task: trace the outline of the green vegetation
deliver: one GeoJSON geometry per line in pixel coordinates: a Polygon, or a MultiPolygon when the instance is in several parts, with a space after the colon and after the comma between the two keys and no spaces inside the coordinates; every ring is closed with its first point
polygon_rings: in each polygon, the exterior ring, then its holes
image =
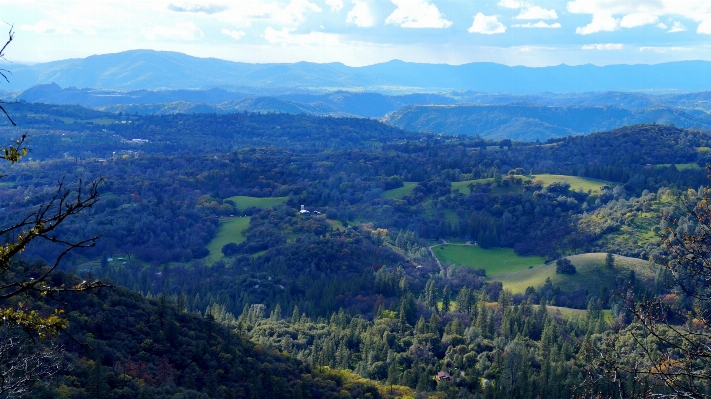
{"type": "Polygon", "coordinates": [[[393,189],[384,191],[382,195],[384,199],[402,199],[407,195],[411,194],[413,190],[417,184],[416,182],[403,182],[403,187],[393,189]]]}
{"type": "Polygon", "coordinates": [[[221,250],[223,246],[229,243],[234,243],[238,244],[243,242],[246,238],[242,234],[249,226],[250,217],[236,217],[234,218],[224,219],[218,229],[216,236],[208,243],[207,248],[210,252],[209,259],[214,261],[222,258],[223,256],[221,250]]]}
{"type": "Polygon", "coordinates": [[[508,248],[501,248],[483,249],[475,245],[461,245],[452,244],[448,245],[438,245],[433,248],[435,254],[441,262],[451,262],[452,264],[486,270],[486,274],[490,277],[504,273],[508,273],[523,270],[527,270],[529,266],[543,264],[543,258],[535,256],[527,257],[516,255],[512,249],[508,248]]]}
{"type": "Polygon", "coordinates": [[[613,184],[602,180],[572,176],[548,174],[538,174],[530,177],[541,180],[544,186],[545,187],[554,182],[566,182],[570,184],[570,190],[576,190],[581,189],[586,192],[590,190],[594,192],[599,192],[601,186],[613,184]]]}
{"type": "MultiPolygon", "coordinates": [[[[537,179],[542,181],[544,188],[555,182],[565,182],[570,184],[570,190],[576,190],[581,189],[586,192],[589,190],[595,192],[599,192],[601,186],[613,184],[606,181],[583,177],[553,174],[539,174],[531,176],[523,175],[515,175],[512,177],[520,178],[524,181],[529,181],[533,179],[537,179]]],[[[458,190],[462,193],[466,194],[470,193],[469,185],[474,184],[479,184],[494,183],[495,178],[484,178],[457,182],[452,183],[452,190],[458,190]]],[[[521,186],[511,185],[509,186],[493,186],[491,192],[495,195],[500,195],[506,193],[521,192],[521,186]]]]}
{"type": "Polygon", "coordinates": [[[107,118],[99,118],[84,120],[78,120],[74,118],[68,117],[60,117],[58,118],[66,124],[74,124],[75,122],[84,123],[89,122],[94,124],[103,125],[108,125],[113,123],[117,121],[116,120],[107,118]]]}
{"type": "Polygon", "coordinates": [[[701,169],[701,168],[698,164],[694,163],[681,163],[679,164],[658,164],[654,166],[657,167],[669,167],[673,165],[675,166],[677,170],[686,170],[701,169]]]}
{"type": "MultiPolygon", "coordinates": [[[[493,178],[481,178],[483,179],[478,179],[456,182],[451,183],[453,190],[457,190],[464,194],[468,194],[471,192],[469,185],[474,185],[481,184],[492,183],[496,180],[493,178]]],[[[523,191],[522,190],[522,187],[518,185],[498,186],[492,185],[491,193],[494,195],[498,195],[509,194],[523,191]]],[[[529,177],[521,175],[515,175],[514,177],[520,178],[524,181],[531,180],[529,177]]]]}
{"type": "Polygon", "coordinates": [[[587,253],[589,254],[576,255],[568,257],[576,268],[578,272],[572,275],[564,274],[556,274],[556,263],[536,266],[531,269],[522,269],[503,274],[496,275],[495,280],[502,282],[504,287],[515,293],[523,293],[527,287],[542,287],[549,277],[554,286],[559,287],[568,293],[583,288],[594,294],[604,287],[610,288],[617,278],[628,278],[631,270],[635,272],[636,278],[645,281],[653,279],[656,274],[656,268],[652,267],[649,262],[644,260],[615,255],[615,268],[610,270],[605,267],[605,253],[587,253]]]}
{"type": "Polygon", "coordinates": [[[274,206],[280,205],[284,203],[288,200],[288,197],[267,197],[259,198],[261,197],[239,196],[235,196],[225,199],[233,201],[238,209],[243,210],[250,207],[265,208],[270,208],[274,206]]]}

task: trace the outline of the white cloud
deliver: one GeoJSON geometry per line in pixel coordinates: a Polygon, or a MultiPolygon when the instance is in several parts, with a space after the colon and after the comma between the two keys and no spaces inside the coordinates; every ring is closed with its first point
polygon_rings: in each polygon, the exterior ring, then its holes
{"type": "Polygon", "coordinates": [[[512,25],[512,27],[523,28],[560,28],[563,26],[559,23],[557,23],[549,24],[543,21],[540,21],[536,23],[535,24],[530,22],[525,24],[516,24],[512,25]]]}
{"type": "Polygon", "coordinates": [[[31,31],[39,34],[48,33],[73,34],[96,35],[97,31],[90,26],[87,26],[83,24],[75,24],[75,25],[64,23],[59,24],[43,19],[32,25],[21,25],[18,30],[25,31],[31,31]]]}
{"type": "Polygon", "coordinates": [[[620,27],[625,28],[633,28],[646,25],[651,24],[658,22],[658,17],[647,13],[635,13],[626,15],[621,19],[620,23],[620,27]]]}
{"type": "Polygon", "coordinates": [[[291,0],[287,2],[280,2],[259,0],[239,1],[239,7],[233,7],[214,15],[221,22],[228,23],[234,26],[245,27],[251,26],[253,21],[255,21],[278,24],[284,26],[297,26],[301,24],[305,21],[308,14],[313,13],[321,13],[322,9],[318,5],[307,0],[291,0]]]}
{"type": "Polygon", "coordinates": [[[639,52],[652,52],[656,53],[663,54],[667,53],[671,51],[680,52],[687,52],[694,51],[694,48],[673,46],[671,47],[658,47],[644,46],[639,48],[639,52]]]}
{"type": "Polygon", "coordinates": [[[524,19],[528,20],[533,19],[541,19],[545,20],[550,19],[557,19],[558,17],[556,11],[552,9],[545,9],[538,6],[528,6],[517,16],[514,18],[519,19],[524,19]]]}
{"type": "MultiPolygon", "coordinates": [[[[572,0],[567,3],[567,8],[570,13],[577,14],[587,14],[592,15],[592,22],[584,27],[579,27],[575,32],[579,34],[588,34],[616,30],[620,28],[632,28],[655,23],[662,17],[669,16],[678,16],[698,22],[697,32],[711,34],[711,0],[627,0],[623,1],[615,0],[572,0]]],[[[666,29],[667,25],[662,23],[656,26],[666,29]]]]}
{"type": "Polygon", "coordinates": [[[492,34],[497,34],[504,33],[507,28],[500,22],[498,20],[497,16],[486,16],[480,12],[475,15],[472,26],[467,31],[471,33],[492,34]]]}
{"type": "Polygon", "coordinates": [[[584,50],[621,50],[625,47],[624,46],[623,44],[615,44],[610,43],[606,44],[595,44],[583,45],[582,48],[584,50]]]}
{"type": "Polygon", "coordinates": [[[155,40],[161,37],[170,39],[193,40],[204,35],[200,28],[189,20],[188,22],[179,22],[174,26],[157,26],[142,29],[141,32],[148,40],[155,40]]]}
{"type": "Polygon", "coordinates": [[[392,24],[407,28],[447,28],[451,26],[452,22],[446,19],[435,5],[426,0],[391,0],[397,7],[387,18],[385,22],[388,24],[392,24]]]}
{"type": "Polygon", "coordinates": [[[682,32],[687,30],[687,29],[682,23],[678,21],[674,21],[671,28],[667,31],[670,33],[682,32]]]}
{"type": "Polygon", "coordinates": [[[41,20],[33,25],[23,25],[19,27],[20,30],[25,31],[31,31],[39,34],[49,32],[54,32],[57,26],[53,22],[45,20],[41,20]]]}
{"type": "Polygon", "coordinates": [[[277,31],[271,27],[267,27],[263,36],[266,41],[273,44],[285,44],[304,46],[334,46],[340,44],[339,35],[331,34],[320,32],[311,32],[307,34],[294,34],[295,28],[289,28],[285,27],[277,31]]]}
{"type": "Polygon", "coordinates": [[[500,0],[498,4],[498,6],[506,8],[515,9],[521,8],[525,5],[525,1],[513,0],[500,0]]]}
{"type": "Polygon", "coordinates": [[[657,26],[655,27],[665,30],[669,27],[667,25],[661,22],[654,26],[657,26]]]}
{"type": "Polygon", "coordinates": [[[171,3],[167,6],[169,10],[177,12],[182,12],[197,13],[199,12],[207,14],[212,14],[224,11],[228,8],[224,5],[214,4],[203,4],[185,3],[181,3],[175,4],[171,3]]]}
{"type": "Polygon", "coordinates": [[[325,3],[330,7],[332,12],[338,12],[342,9],[344,5],[342,0],[326,0],[325,3]]]}
{"type": "Polygon", "coordinates": [[[699,25],[697,29],[697,33],[707,34],[711,34],[711,19],[707,19],[702,21],[699,25]]]}
{"type": "Polygon", "coordinates": [[[315,13],[319,13],[323,10],[317,5],[306,0],[292,0],[287,6],[283,8],[282,13],[291,23],[300,23],[305,19],[304,14],[310,12],[315,13]]]}
{"type": "Polygon", "coordinates": [[[221,33],[231,37],[236,40],[240,40],[241,38],[245,36],[246,33],[243,31],[238,31],[226,29],[221,29],[221,33]]]}
{"type": "Polygon", "coordinates": [[[370,4],[364,1],[354,0],[354,6],[348,14],[347,13],[346,22],[354,24],[359,27],[372,27],[376,25],[375,17],[371,8],[370,4]]]}
{"type": "Polygon", "coordinates": [[[604,31],[616,31],[619,27],[619,19],[614,18],[610,15],[594,14],[591,23],[583,27],[576,28],[576,33],[581,35],[585,35],[599,32],[604,31]]]}

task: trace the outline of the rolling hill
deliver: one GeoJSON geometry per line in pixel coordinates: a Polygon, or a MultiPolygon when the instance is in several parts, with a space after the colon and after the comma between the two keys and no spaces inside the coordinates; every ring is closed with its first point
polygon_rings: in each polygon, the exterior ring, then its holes
{"type": "Polygon", "coordinates": [[[385,123],[407,130],[458,135],[478,135],[484,138],[500,139],[507,138],[525,141],[532,141],[608,130],[627,125],[643,123],[673,124],[682,127],[711,127],[711,117],[703,113],[693,113],[673,108],[647,108],[639,110],[632,110],[614,107],[567,106],[563,107],[552,107],[533,104],[521,105],[417,105],[409,106],[388,115],[383,119],[385,123]]]}

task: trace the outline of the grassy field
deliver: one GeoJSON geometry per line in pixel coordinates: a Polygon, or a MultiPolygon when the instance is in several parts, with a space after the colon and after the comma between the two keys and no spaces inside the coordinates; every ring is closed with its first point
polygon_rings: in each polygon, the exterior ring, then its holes
{"type": "Polygon", "coordinates": [[[449,245],[439,246],[433,247],[436,257],[443,263],[448,261],[456,265],[467,266],[479,269],[485,269],[488,277],[504,273],[509,273],[521,270],[527,270],[529,266],[542,264],[544,262],[543,258],[537,257],[524,257],[516,255],[512,248],[503,248],[483,249],[474,245],[449,245]]]}
{"type": "MultiPolygon", "coordinates": [[[[469,194],[471,191],[468,186],[470,184],[483,184],[489,182],[493,182],[494,178],[485,178],[483,179],[478,179],[466,181],[456,182],[451,182],[451,188],[454,190],[459,190],[463,194],[469,194]]],[[[494,195],[502,195],[502,194],[518,192],[522,191],[522,186],[516,185],[512,185],[507,187],[503,186],[497,187],[492,187],[491,192],[494,195]]],[[[516,176],[526,180],[532,180],[525,176],[516,176]]]]}
{"type": "Polygon", "coordinates": [[[549,185],[554,182],[566,182],[570,184],[570,190],[577,190],[581,187],[584,192],[590,190],[594,192],[599,191],[601,186],[611,184],[605,181],[574,176],[559,175],[543,174],[535,175],[535,178],[543,181],[544,187],[549,185]]]}
{"type": "MultiPolygon", "coordinates": [[[[694,163],[683,163],[681,164],[674,164],[677,170],[700,169],[701,168],[698,164],[694,163]]],[[[656,167],[668,167],[672,165],[673,164],[657,164],[656,167]]]]}
{"type": "Polygon", "coordinates": [[[540,264],[531,269],[524,269],[496,275],[495,280],[502,282],[504,287],[510,289],[515,293],[524,292],[528,286],[539,287],[544,285],[546,279],[550,278],[553,284],[565,291],[571,292],[583,287],[593,294],[606,285],[610,289],[610,282],[619,277],[628,278],[630,270],[634,270],[638,280],[650,281],[655,277],[657,268],[650,266],[649,261],[615,255],[615,266],[612,270],[604,267],[605,253],[590,253],[588,254],[576,255],[568,257],[577,269],[577,273],[572,275],[555,274],[556,267],[555,263],[548,265],[540,264]]]}
{"type": "Polygon", "coordinates": [[[248,228],[250,217],[237,217],[223,220],[218,229],[217,234],[213,240],[207,245],[207,248],[210,252],[208,259],[214,261],[222,258],[223,256],[221,250],[223,246],[231,242],[239,244],[245,240],[245,237],[240,233],[248,228]]]}
{"type": "Polygon", "coordinates": [[[331,225],[333,229],[338,230],[340,230],[345,229],[345,228],[342,222],[338,220],[333,220],[327,219],[327,222],[331,225]]]}
{"type": "MultiPolygon", "coordinates": [[[[577,190],[581,188],[585,191],[591,190],[594,192],[599,192],[601,185],[611,184],[605,181],[574,176],[545,174],[530,176],[516,175],[525,181],[534,178],[541,180],[545,188],[553,182],[566,182],[570,184],[571,190],[577,190]]],[[[469,184],[483,184],[489,182],[493,182],[494,178],[486,178],[452,183],[452,189],[458,189],[462,194],[470,194],[469,184]]],[[[492,187],[492,194],[497,195],[514,192],[521,191],[523,187],[516,185],[512,185],[508,187],[492,187]]]]}
{"type": "Polygon", "coordinates": [[[266,197],[262,198],[258,197],[240,196],[236,196],[225,199],[228,200],[234,201],[238,209],[242,210],[251,207],[268,208],[285,203],[288,199],[288,197],[266,197]]]}
{"type": "MultiPolygon", "coordinates": [[[[96,118],[98,119],[80,120],[78,121],[81,122],[92,122],[95,124],[107,125],[115,122],[115,120],[106,118],[96,118]]],[[[73,118],[67,117],[59,117],[58,119],[62,120],[65,124],[73,124],[73,123],[77,122],[77,120],[73,118]]]]}
{"type": "Polygon", "coordinates": [[[396,199],[398,200],[403,198],[412,192],[414,188],[417,184],[416,182],[403,182],[403,187],[398,188],[384,191],[382,195],[384,199],[396,199]]]}
{"type": "MultiPolygon", "coordinates": [[[[549,314],[553,316],[558,315],[566,319],[579,316],[582,316],[586,314],[587,310],[575,309],[557,306],[547,305],[546,307],[549,314]]],[[[539,305],[533,305],[532,307],[538,311],[539,305]]]]}

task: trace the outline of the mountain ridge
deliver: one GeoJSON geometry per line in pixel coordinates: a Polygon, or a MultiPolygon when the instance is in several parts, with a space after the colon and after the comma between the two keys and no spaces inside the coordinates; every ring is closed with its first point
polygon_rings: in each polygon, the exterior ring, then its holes
{"type": "Polygon", "coordinates": [[[611,65],[604,66],[584,65],[575,66],[565,65],[542,67],[510,66],[492,63],[472,63],[459,65],[414,63],[397,60],[361,67],[350,67],[340,63],[319,64],[310,62],[257,64],[228,61],[215,58],[201,58],[175,52],[144,50],[131,50],[126,52],[90,56],[31,65],[19,65],[12,70],[12,80],[6,87],[13,90],[23,90],[38,84],[56,83],[63,87],[86,87],[129,90],[144,89],[187,89],[219,87],[285,88],[316,89],[365,89],[386,92],[461,90],[508,93],[604,91],[667,90],[698,91],[711,89],[711,61],[681,61],[659,64],[611,65]]]}

